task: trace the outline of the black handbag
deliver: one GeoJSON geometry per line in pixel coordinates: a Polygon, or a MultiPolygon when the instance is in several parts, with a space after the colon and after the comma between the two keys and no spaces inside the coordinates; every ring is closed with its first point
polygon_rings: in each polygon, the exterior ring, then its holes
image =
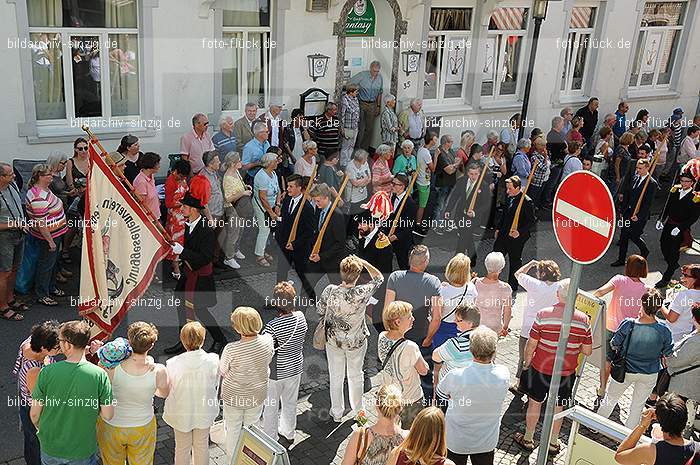
{"type": "Polygon", "coordinates": [[[611,362],[611,377],[619,383],[623,383],[625,379],[626,371],[626,358],[630,342],[635,324],[633,320],[632,327],[629,333],[626,338],[624,352],[621,354],[618,352],[615,358],[611,362]]]}

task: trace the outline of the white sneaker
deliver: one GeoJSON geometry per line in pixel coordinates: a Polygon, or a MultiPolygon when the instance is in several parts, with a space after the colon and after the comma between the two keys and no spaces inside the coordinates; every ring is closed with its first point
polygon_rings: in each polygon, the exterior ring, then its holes
{"type": "Polygon", "coordinates": [[[234,254],[234,258],[237,259],[243,260],[246,258],[244,254],[239,250],[234,254]]]}
{"type": "Polygon", "coordinates": [[[234,259],[236,258],[233,258],[225,260],[224,261],[223,263],[233,269],[238,269],[241,267],[239,263],[234,259]]]}

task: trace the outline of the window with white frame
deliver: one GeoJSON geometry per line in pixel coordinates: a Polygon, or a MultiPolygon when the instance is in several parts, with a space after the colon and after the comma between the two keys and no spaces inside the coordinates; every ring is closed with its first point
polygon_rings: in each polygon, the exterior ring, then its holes
{"type": "Polygon", "coordinates": [[[482,74],[481,96],[496,99],[512,99],[516,98],[524,48],[523,43],[526,33],[529,9],[517,7],[503,7],[494,9],[490,19],[486,40],[481,43],[481,51],[484,55],[482,74]]]}
{"type": "Polygon", "coordinates": [[[31,49],[34,99],[37,121],[45,123],[54,123],[81,117],[104,118],[140,116],[138,24],[137,19],[137,0],[31,0],[26,3],[29,22],[29,42],[31,49]]]}
{"type": "Polygon", "coordinates": [[[270,0],[248,0],[236,4],[236,10],[227,9],[223,11],[223,39],[227,46],[224,52],[222,75],[222,111],[242,111],[247,102],[257,103],[259,108],[266,107],[269,85],[269,71],[270,49],[269,44],[271,27],[270,0]]]}
{"type": "Polygon", "coordinates": [[[662,2],[648,1],[645,4],[634,55],[633,66],[629,81],[629,88],[643,88],[666,87],[670,84],[672,71],[678,51],[680,36],[683,28],[687,7],[687,1],[666,1],[662,2]]]}
{"type": "Polygon", "coordinates": [[[564,43],[559,42],[559,47],[564,49],[565,62],[562,77],[561,88],[562,94],[573,95],[583,95],[584,87],[584,81],[587,69],[586,66],[589,60],[590,51],[592,47],[592,40],[594,27],[596,16],[596,7],[574,7],[572,11],[570,22],[569,31],[566,39],[564,43]]]}
{"type": "Polygon", "coordinates": [[[464,95],[465,81],[466,76],[465,71],[469,58],[469,51],[471,47],[472,8],[431,8],[430,21],[430,28],[426,51],[424,99],[433,100],[439,102],[450,100],[461,101],[464,95]]]}

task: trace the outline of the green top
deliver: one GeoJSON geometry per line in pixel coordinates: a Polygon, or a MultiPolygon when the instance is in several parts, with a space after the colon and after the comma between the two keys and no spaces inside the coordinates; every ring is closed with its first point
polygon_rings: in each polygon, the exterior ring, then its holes
{"type": "Polygon", "coordinates": [[[88,458],[97,451],[96,434],[96,423],[100,406],[112,404],[112,393],[111,384],[105,371],[92,363],[83,361],[77,363],[62,361],[47,366],[41,370],[32,394],[33,399],[43,404],[37,435],[44,453],[51,456],[65,459],[76,460],[88,458]]]}
{"type": "Polygon", "coordinates": [[[411,155],[408,159],[404,154],[400,154],[396,156],[392,169],[392,174],[397,175],[395,174],[402,173],[408,175],[411,173],[416,171],[417,165],[416,159],[415,155],[411,155]]]}

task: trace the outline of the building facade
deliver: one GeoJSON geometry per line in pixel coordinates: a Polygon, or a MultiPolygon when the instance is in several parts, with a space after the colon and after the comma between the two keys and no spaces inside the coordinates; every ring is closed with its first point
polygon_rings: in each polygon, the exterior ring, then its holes
{"type": "MultiPolygon", "coordinates": [[[[257,103],[261,114],[272,99],[284,101],[286,114],[300,105],[300,94],[317,87],[336,99],[347,77],[367,68],[372,61],[380,61],[385,92],[395,93],[401,110],[414,96],[424,99],[424,111],[441,133],[456,135],[470,128],[482,142],[488,129],[500,129],[521,108],[534,31],[533,0],[8,0],[0,3],[0,29],[8,36],[0,49],[0,63],[5,71],[0,97],[0,160],[42,159],[55,149],[71,154],[72,140],[84,134],[80,126],[87,123],[111,151],[125,133],[140,136],[142,149],[165,154],[178,152],[180,135],[191,129],[191,116],[199,111],[208,115],[213,128],[221,115],[241,116],[247,101],[257,103]],[[309,54],[329,57],[322,77],[312,80],[309,54]],[[410,58],[417,59],[417,71],[411,72],[410,58]]],[[[630,102],[629,122],[639,108],[650,110],[652,126],[660,126],[675,107],[682,107],[688,120],[697,112],[700,87],[700,41],[698,0],[551,0],[541,30],[536,55],[527,124],[548,130],[551,117],[565,106],[582,107],[592,95],[601,99],[600,115],[614,111],[621,98],[630,102]]]]}

